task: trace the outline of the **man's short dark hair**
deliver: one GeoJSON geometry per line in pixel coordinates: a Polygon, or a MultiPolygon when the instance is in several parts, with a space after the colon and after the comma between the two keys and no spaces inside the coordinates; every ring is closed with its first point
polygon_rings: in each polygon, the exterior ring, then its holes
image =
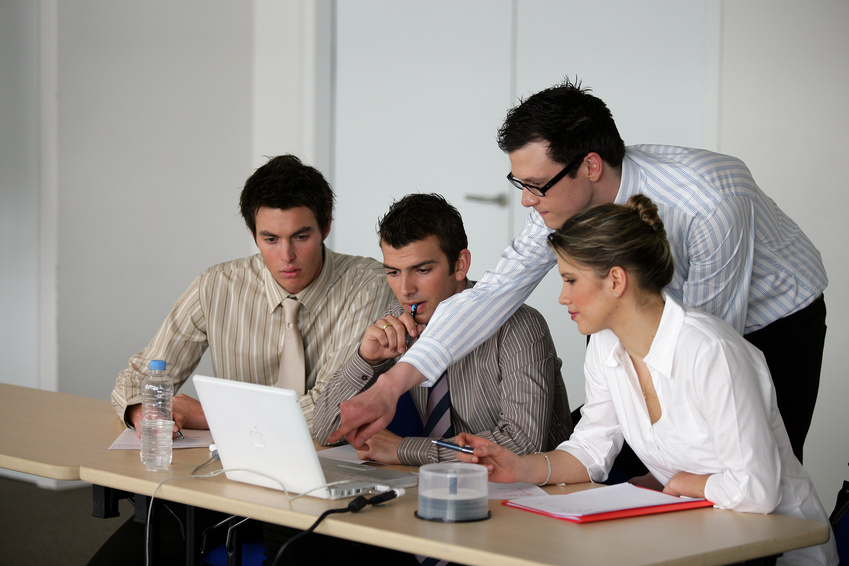
{"type": "Polygon", "coordinates": [[[312,211],[322,233],[326,232],[332,219],[335,196],[332,189],[321,173],[317,169],[303,164],[298,157],[288,154],[271,158],[268,162],[256,170],[246,182],[240,198],[240,208],[243,219],[253,235],[256,236],[256,215],[261,207],[265,207],[284,210],[304,206],[312,211]]]}
{"type": "Polygon", "coordinates": [[[379,221],[377,230],[381,244],[385,244],[397,249],[422,240],[432,235],[437,236],[440,248],[446,256],[452,273],[461,251],[469,246],[461,215],[458,210],[438,194],[416,194],[407,195],[390,206],[389,210],[379,221]]]}
{"type": "MultiPolygon", "coordinates": [[[[616,126],[610,111],[602,100],[590,94],[591,89],[582,87],[580,82],[572,82],[567,78],[564,82],[534,94],[509,111],[497,137],[499,147],[507,154],[520,149],[532,142],[543,141],[549,144],[548,156],[552,160],[565,166],[592,152],[597,153],[609,166],[619,169],[625,154],[625,146],[616,126]]],[[[578,166],[567,173],[573,178],[578,166]]]]}

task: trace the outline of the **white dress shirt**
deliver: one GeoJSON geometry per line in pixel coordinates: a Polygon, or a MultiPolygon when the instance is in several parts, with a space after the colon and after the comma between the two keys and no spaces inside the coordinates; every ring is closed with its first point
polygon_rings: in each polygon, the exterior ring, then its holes
{"type": "MultiPolygon", "coordinates": [[[[795,457],[776,404],[775,393],[763,355],[724,321],[682,304],[667,295],[660,326],[644,361],[648,367],[661,409],[661,418],[652,425],[633,363],[616,336],[608,329],[592,336],[585,361],[586,403],[572,437],[557,448],[572,454],[585,465],[593,482],[605,481],[624,438],[658,481],[664,484],[679,471],[710,476],[705,487],[705,497],[721,508],[758,513],[773,513],[826,522],[827,518],[807,473],[795,457]]],[[[814,564],[837,564],[836,549],[832,542],[784,554],[781,564],[797,564],[812,558],[814,564]]]]}

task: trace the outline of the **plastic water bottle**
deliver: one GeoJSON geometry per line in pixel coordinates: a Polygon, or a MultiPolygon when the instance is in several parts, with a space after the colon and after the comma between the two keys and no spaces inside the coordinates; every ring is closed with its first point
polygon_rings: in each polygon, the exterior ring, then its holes
{"type": "Polygon", "coordinates": [[[142,385],[142,400],[141,445],[140,455],[147,471],[163,471],[169,469],[172,457],[172,437],[173,423],[172,414],[173,384],[165,374],[166,362],[162,360],[152,360],[150,364],[150,374],[144,378],[142,385]]]}

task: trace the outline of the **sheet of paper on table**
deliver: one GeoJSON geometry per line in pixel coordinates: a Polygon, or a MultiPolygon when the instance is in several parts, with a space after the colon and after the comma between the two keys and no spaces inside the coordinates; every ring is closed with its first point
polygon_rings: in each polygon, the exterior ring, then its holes
{"type": "MultiPolygon", "coordinates": [[[[183,438],[173,439],[172,449],[195,448],[208,448],[213,443],[212,436],[209,430],[200,430],[182,429],[183,438]]],[[[116,439],[112,444],[109,449],[140,450],[140,441],[134,429],[125,429],[116,439]]]]}
{"type": "Polygon", "coordinates": [[[516,499],[524,497],[539,496],[547,496],[546,492],[538,486],[534,484],[521,482],[505,484],[501,483],[488,482],[488,499],[502,500],[507,499],[516,499]]]}

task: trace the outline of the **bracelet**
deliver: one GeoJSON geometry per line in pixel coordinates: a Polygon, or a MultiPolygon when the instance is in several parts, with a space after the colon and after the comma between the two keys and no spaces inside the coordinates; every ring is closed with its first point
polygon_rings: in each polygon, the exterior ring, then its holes
{"type": "Polygon", "coordinates": [[[536,485],[543,486],[547,485],[551,477],[551,472],[552,472],[550,459],[548,455],[544,452],[539,452],[535,453],[538,454],[543,455],[546,461],[548,470],[547,476],[545,480],[541,483],[536,485]]]}

